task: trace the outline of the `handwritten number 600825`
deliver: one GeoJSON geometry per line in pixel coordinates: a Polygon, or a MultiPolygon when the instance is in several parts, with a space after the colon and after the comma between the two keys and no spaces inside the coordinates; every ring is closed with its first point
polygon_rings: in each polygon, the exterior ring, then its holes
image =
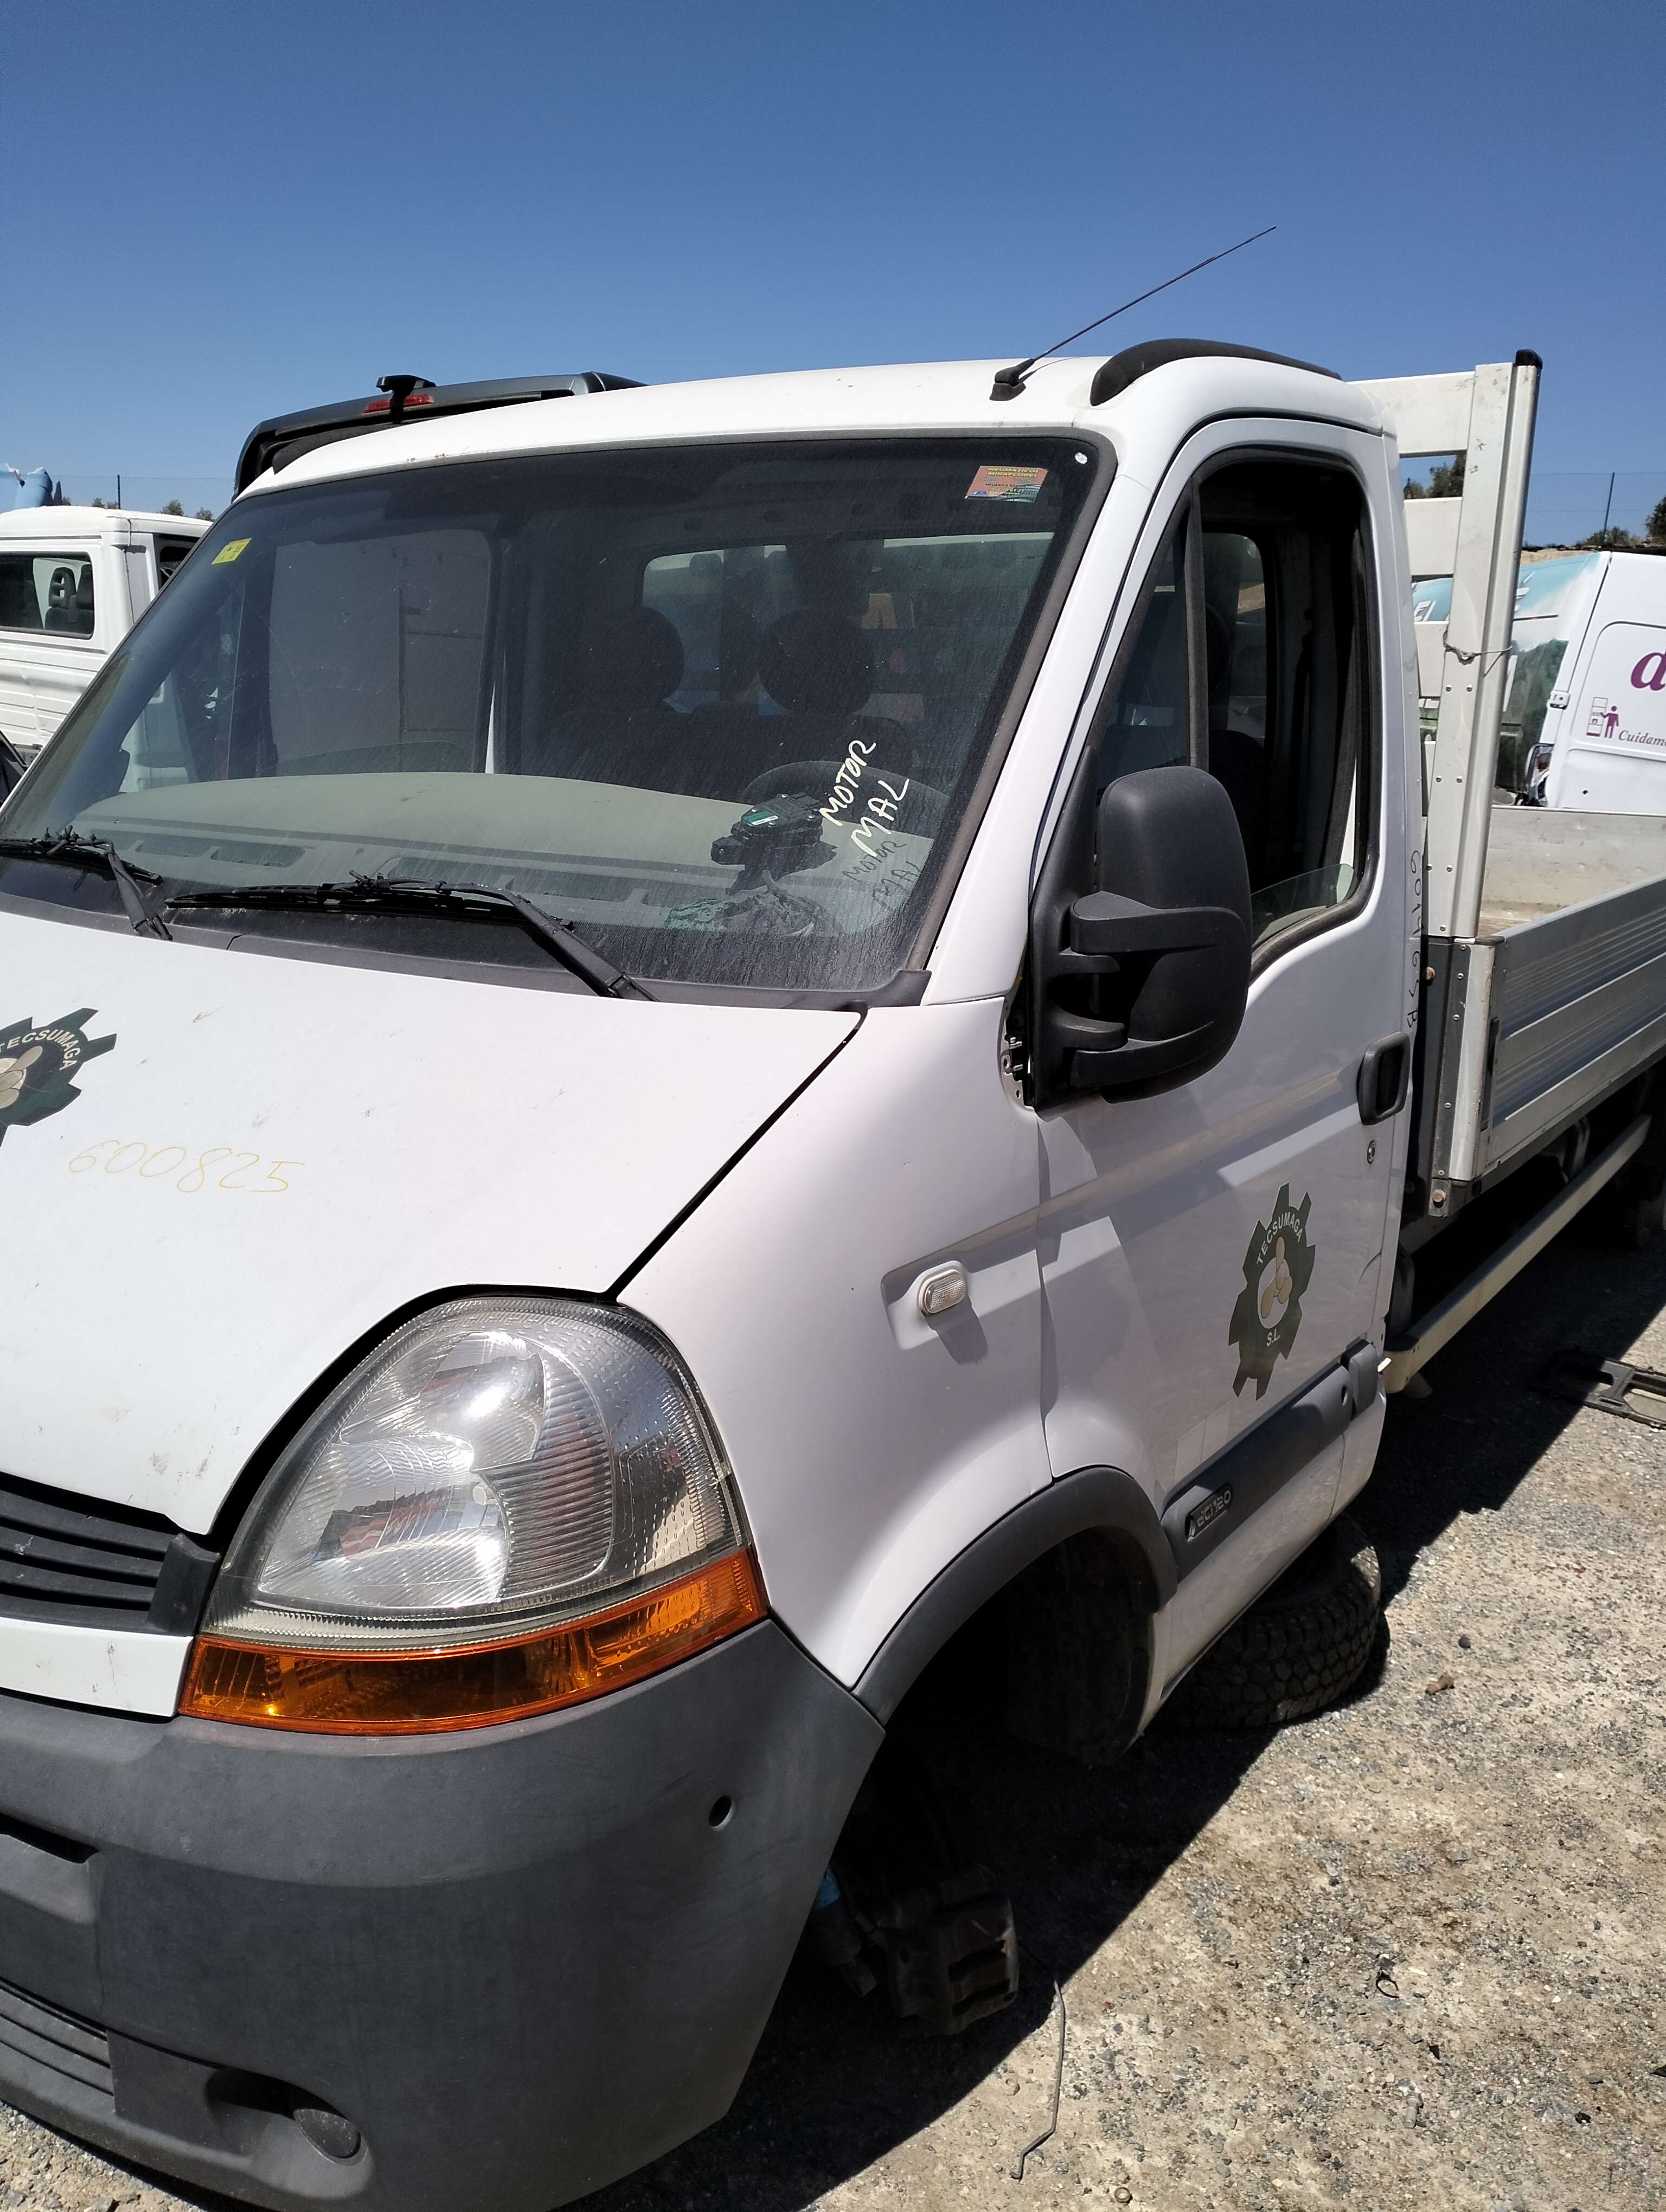
{"type": "Polygon", "coordinates": [[[305,1164],[294,1159],[272,1159],[263,1179],[251,1181],[251,1171],[260,1168],[262,1155],[227,1146],[209,1147],[192,1158],[185,1147],[176,1145],[152,1148],[142,1142],[103,1139],[70,1159],[69,1172],[79,1175],[98,1172],[115,1176],[134,1173],[143,1182],[172,1178],[173,1189],[183,1194],[196,1194],[209,1188],[256,1195],[279,1195],[291,1187],[280,1170],[305,1164]]]}

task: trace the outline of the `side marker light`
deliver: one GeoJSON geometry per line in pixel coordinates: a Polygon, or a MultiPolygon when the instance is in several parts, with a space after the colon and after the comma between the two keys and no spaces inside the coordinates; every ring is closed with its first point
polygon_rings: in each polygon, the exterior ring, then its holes
{"type": "Polygon", "coordinates": [[[916,1293],[918,1308],[922,1316],[930,1319],[952,1310],[967,1300],[969,1293],[968,1279],[963,1268],[957,1264],[951,1264],[932,1271],[921,1280],[916,1293]]]}

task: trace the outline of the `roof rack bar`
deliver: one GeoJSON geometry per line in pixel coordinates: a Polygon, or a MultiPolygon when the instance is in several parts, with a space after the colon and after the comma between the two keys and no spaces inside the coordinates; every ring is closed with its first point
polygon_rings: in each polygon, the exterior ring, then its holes
{"type": "Polygon", "coordinates": [[[1339,373],[1318,364],[1235,343],[1195,339],[1148,340],[1124,349],[1105,361],[1096,373],[1090,390],[1089,404],[1097,406],[1115,397],[1154,369],[1178,361],[1216,357],[1251,360],[1306,370],[1340,381],[1339,373]]]}

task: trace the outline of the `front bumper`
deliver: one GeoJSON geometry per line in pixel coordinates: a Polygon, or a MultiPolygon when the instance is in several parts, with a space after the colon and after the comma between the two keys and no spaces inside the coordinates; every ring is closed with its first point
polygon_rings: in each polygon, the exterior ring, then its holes
{"type": "Polygon", "coordinates": [[[646,2163],[723,2114],[751,2058],[845,1814],[883,1732],[866,1711],[767,1621],[646,1684],[524,1723],[426,1737],[342,1739],[177,1719],[159,1723],[0,1695],[0,2098],[120,2155],[270,2207],[346,2203],[375,2212],[542,2212],[646,2163]],[[362,2138],[350,2156],[329,2155],[292,2114],[312,2105],[344,2115],[362,2138]]]}

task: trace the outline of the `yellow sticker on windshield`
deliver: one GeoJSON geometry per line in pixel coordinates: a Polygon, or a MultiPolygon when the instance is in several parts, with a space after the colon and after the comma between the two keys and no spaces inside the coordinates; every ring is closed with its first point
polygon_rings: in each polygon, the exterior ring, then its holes
{"type": "Polygon", "coordinates": [[[248,538],[228,542],[215,556],[213,566],[234,562],[252,541],[248,538]]]}
{"type": "Polygon", "coordinates": [[[1048,472],[1044,468],[1000,465],[983,465],[978,468],[964,497],[1003,500],[1018,503],[1033,503],[1048,472]]]}

